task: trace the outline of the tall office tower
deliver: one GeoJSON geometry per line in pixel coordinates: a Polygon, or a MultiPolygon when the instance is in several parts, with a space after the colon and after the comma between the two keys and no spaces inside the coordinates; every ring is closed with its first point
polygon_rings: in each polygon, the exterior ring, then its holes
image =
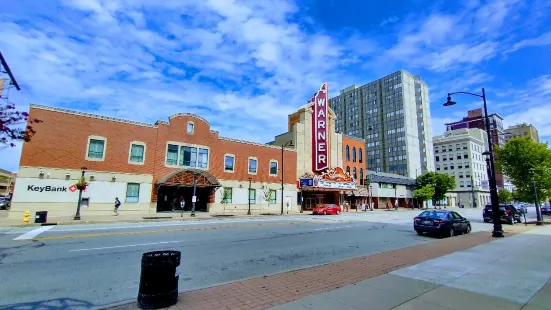
{"type": "Polygon", "coordinates": [[[366,141],[367,165],[372,171],[398,174],[414,178],[425,170],[434,171],[434,162],[432,140],[432,130],[429,106],[428,86],[419,78],[404,70],[400,70],[385,77],[361,86],[354,85],[341,90],[339,95],[330,100],[330,106],[337,115],[336,130],[345,134],[361,138],[366,141]]]}

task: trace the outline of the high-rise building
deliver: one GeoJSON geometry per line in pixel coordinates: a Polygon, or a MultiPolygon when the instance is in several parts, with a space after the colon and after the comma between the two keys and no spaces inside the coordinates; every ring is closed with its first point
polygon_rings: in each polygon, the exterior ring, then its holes
{"type": "Polygon", "coordinates": [[[532,140],[536,142],[539,142],[539,138],[538,131],[534,125],[530,124],[523,123],[517,125],[511,126],[508,128],[504,130],[505,135],[505,139],[506,141],[512,138],[517,137],[528,137],[532,140]]]}
{"type": "Polygon", "coordinates": [[[455,194],[455,205],[475,207],[488,204],[490,200],[490,195],[487,187],[488,181],[485,158],[482,153],[488,149],[487,145],[487,135],[485,131],[481,129],[475,128],[470,129],[466,128],[444,132],[444,134],[433,138],[435,163],[437,172],[442,173],[446,173],[452,176],[456,179],[456,186],[454,190],[449,191],[449,193],[455,194]]]}
{"type": "Polygon", "coordinates": [[[369,83],[362,86],[353,85],[340,91],[339,95],[330,100],[330,106],[337,115],[336,128],[339,132],[364,139],[366,143],[367,155],[367,166],[373,171],[391,173],[411,177],[415,177],[426,170],[434,171],[434,162],[432,144],[432,130],[429,106],[428,86],[420,78],[404,70],[400,70],[387,76],[369,83]]]}
{"type": "MultiPolygon", "coordinates": [[[[446,124],[447,130],[448,131],[466,128],[477,128],[486,131],[486,124],[483,109],[477,109],[468,111],[468,115],[460,121],[446,124]]],[[[503,146],[505,142],[505,134],[503,128],[503,118],[499,114],[495,113],[489,115],[491,140],[495,150],[497,146],[503,146]]],[[[505,182],[503,173],[500,169],[496,167],[496,183],[499,188],[503,188],[505,182]]]]}

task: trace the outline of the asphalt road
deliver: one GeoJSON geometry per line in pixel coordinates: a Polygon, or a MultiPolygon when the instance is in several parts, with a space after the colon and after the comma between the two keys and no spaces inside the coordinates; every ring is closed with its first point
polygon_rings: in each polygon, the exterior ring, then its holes
{"type": "MultiPolygon", "coordinates": [[[[297,216],[249,219],[148,223],[127,223],[59,226],[0,229],[0,273],[2,280],[0,287],[0,309],[28,306],[33,308],[53,306],[63,308],[70,306],[88,309],[128,300],[136,300],[139,282],[141,256],[144,252],[160,250],[177,250],[182,252],[181,273],[179,287],[182,292],[228,282],[317,265],[340,260],[437,240],[436,238],[417,236],[412,229],[412,219],[419,211],[350,213],[337,216],[297,216]]],[[[459,212],[472,221],[473,231],[491,230],[492,225],[482,223],[479,209],[464,209],[459,212]]]]}

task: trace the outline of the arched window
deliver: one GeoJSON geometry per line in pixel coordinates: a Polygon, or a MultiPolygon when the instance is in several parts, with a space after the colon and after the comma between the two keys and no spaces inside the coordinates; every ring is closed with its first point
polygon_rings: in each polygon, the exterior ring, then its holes
{"type": "Polygon", "coordinates": [[[357,180],[357,170],[355,166],[353,169],[353,176],[354,180],[357,180]]]}
{"type": "Polygon", "coordinates": [[[355,162],[356,162],[356,149],[357,148],[353,147],[352,156],[352,161],[355,162]]]}
{"type": "Polygon", "coordinates": [[[350,161],[350,150],[348,144],[346,147],[346,161],[350,161]]]}
{"type": "Polygon", "coordinates": [[[359,173],[360,177],[360,185],[364,185],[363,169],[364,168],[360,168],[360,175],[359,173]]]}
{"type": "Polygon", "coordinates": [[[350,175],[350,168],[348,165],[346,168],[346,173],[350,175]]]}
{"type": "Polygon", "coordinates": [[[363,159],[363,152],[362,148],[359,148],[358,154],[359,158],[359,163],[362,163],[363,159]]]}

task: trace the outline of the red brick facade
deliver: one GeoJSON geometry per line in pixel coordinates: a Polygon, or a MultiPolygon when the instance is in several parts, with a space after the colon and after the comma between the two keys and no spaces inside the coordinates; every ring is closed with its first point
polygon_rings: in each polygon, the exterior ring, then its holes
{"type": "MultiPolygon", "coordinates": [[[[169,141],[209,147],[209,166],[207,171],[219,179],[246,181],[251,177],[253,182],[262,182],[277,183],[281,182],[281,165],[282,153],[281,148],[227,138],[219,137],[218,132],[212,131],[208,122],[202,118],[191,114],[180,114],[170,117],[168,122],[160,121],[152,125],[45,107],[30,106],[30,119],[41,119],[42,123],[33,125],[37,132],[32,141],[23,144],[20,166],[43,167],[79,170],[82,165],[93,171],[97,171],[153,175],[153,183],[171,173],[184,168],[166,167],[167,145],[169,141]],[[103,161],[91,161],[86,159],[86,154],[89,136],[98,136],[106,138],[105,157],[103,161]],[[133,141],[143,142],[146,146],[144,164],[129,164],[130,146],[133,141]],[[224,154],[233,154],[235,158],[234,173],[224,172],[224,154]],[[257,174],[248,174],[248,157],[257,157],[257,174]],[[278,173],[275,177],[269,174],[270,159],[278,162],[278,173]],[[187,134],[188,122],[193,122],[193,133],[187,134]]],[[[295,151],[284,150],[284,183],[293,185],[296,181],[296,169],[297,157],[295,151]]]]}
{"type": "Polygon", "coordinates": [[[343,135],[342,150],[343,165],[343,169],[351,174],[356,180],[358,186],[363,185],[363,179],[365,179],[367,175],[367,163],[365,143],[363,140],[349,137],[343,135]],[[354,175],[354,167],[356,170],[356,175],[354,175]]]}

